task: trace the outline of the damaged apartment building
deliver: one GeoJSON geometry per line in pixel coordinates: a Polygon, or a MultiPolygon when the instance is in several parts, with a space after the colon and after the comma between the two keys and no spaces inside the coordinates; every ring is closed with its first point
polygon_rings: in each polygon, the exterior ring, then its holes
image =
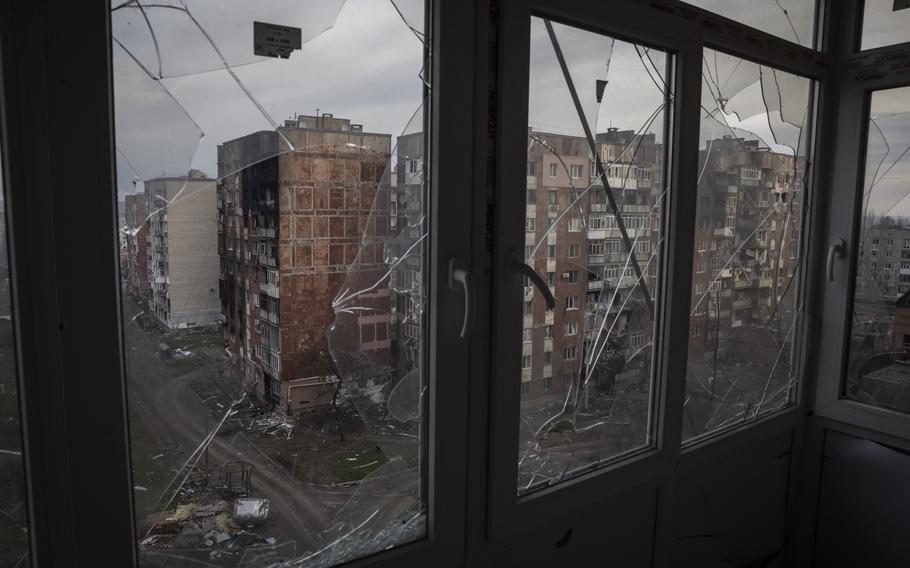
{"type": "MultiPolygon", "coordinates": [[[[527,172],[525,254],[559,301],[552,311],[535,298],[534,286],[526,282],[521,391],[523,399],[560,398],[582,377],[583,389],[595,387],[608,391],[618,384],[640,384],[648,381],[653,301],[657,281],[662,198],[663,153],[653,134],[640,136],[633,131],[613,128],[596,136],[597,150],[604,165],[606,181],[616,197],[615,212],[583,138],[530,130],[527,172]],[[604,327],[611,331],[609,342],[601,341],[604,327]]],[[[804,165],[752,142],[727,136],[705,142],[700,159],[691,320],[690,373],[713,375],[715,358],[745,360],[753,349],[777,350],[773,340],[763,331],[778,317],[792,317],[793,306],[785,292],[796,271],[800,232],[797,222],[804,165]]],[[[703,393],[693,388],[692,409],[703,393]]]]}
{"type": "Polygon", "coordinates": [[[148,310],[170,329],[211,325],[222,321],[217,291],[213,284],[217,280],[218,266],[215,215],[215,181],[199,170],[190,170],[186,176],[160,177],[144,181],[145,204],[149,211],[145,232],[147,254],[148,310]]]}
{"type": "MultiPolygon", "coordinates": [[[[361,247],[362,235],[384,235],[389,225],[388,191],[379,191],[390,179],[391,135],[363,132],[362,126],[326,113],[319,116],[298,116],[276,131],[254,133],[219,145],[218,226],[218,252],[220,259],[220,297],[225,320],[225,341],[240,370],[243,387],[271,402],[288,414],[331,402],[338,373],[326,334],[337,317],[333,304],[352,270],[365,279],[378,281],[383,273],[383,248],[361,247]],[[295,149],[279,153],[278,147],[289,142],[295,149]],[[380,195],[387,203],[373,203],[380,195]]],[[[359,331],[359,336],[341,339],[353,341],[364,356],[378,360],[389,355],[390,290],[387,282],[361,295],[357,326],[344,328],[359,331]]]]}

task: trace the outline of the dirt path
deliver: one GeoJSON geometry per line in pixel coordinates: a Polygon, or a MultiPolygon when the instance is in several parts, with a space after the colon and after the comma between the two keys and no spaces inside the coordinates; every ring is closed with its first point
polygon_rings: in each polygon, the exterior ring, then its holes
{"type": "MultiPolygon", "coordinates": [[[[159,336],[142,330],[133,322],[125,327],[125,341],[128,360],[128,398],[142,409],[138,416],[154,441],[163,448],[178,447],[177,457],[181,463],[190,455],[216,424],[216,420],[189,385],[202,369],[186,371],[182,368],[163,364],[158,357],[159,336]]],[[[253,465],[253,495],[271,499],[270,519],[261,531],[282,541],[297,540],[297,551],[316,549],[320,544],[319,533],[329,521],[331,510],[320,501],[320,494],[325,494],[324,490],[311,490],[305,486],[295,483],[288,472],[260,454],[243,434],[234,436],[214,438],[208,449],[209,465],[215,465],[234,460],[243,460],[253,465]]],[[[127,320],[139,313],[139,309],[128,301],[124,303],[127,320]]]]}

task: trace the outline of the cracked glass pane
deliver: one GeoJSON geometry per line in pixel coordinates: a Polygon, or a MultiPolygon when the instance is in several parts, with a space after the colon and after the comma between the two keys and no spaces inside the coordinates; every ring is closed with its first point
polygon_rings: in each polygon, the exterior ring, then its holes
{"type": "Polygon", "coordinates": [[[424,131],[429,66],[423,2],[354,0],[209,2],[195,0],[114,2],[111,12],[124,325],[134,487],[141,566],[331,566],[424,537],[427,525],[426,472],[425,256],[428,239],[424,131]]]}
{"type": "Polygon", "coordinates": [[[524,494],[555,483],[653,445],[652,396],[652,367],[656,295],[663,244],[662,209],[667,194],[664,181],[666,108],[671,95],[664,81],[668,60],[667,53],[534,17],[531,21],[527,176],[524,262],[531,267],[556,301],[550,310],[542,293],[529,278],[525,282],[521,380],[521,418],[518,455],[518,494],[524,494]]]}
{"type": "Polygon", "coordinates": [[[864,0],[861,42],[861,49],[864,50],[887,46],[901,43],[910,42],[910,0],[864,0]]]}
{"type": "Polygon", "coordinates": [[[908,318],[910,305],[910,204],[907,199],[910,177],[910,87],[872,92],[866,146],[865,174],[857,258],[845,396],[858,402],[910,413],[910,327],[908,318]]]}
{"type": "Polygon", "coordinates": [[[714,431],[735,427],[794,404],[798,377],[794,338],[802,311],[799,285],[802,223],[809,198],[806,179],[809,169],[807,136],[812,84],[810,80],[706,48],[704,52],[698,183],[683,440],[690,440],[714,431]]]}
{"type": "Polygon", "coordinates": [[[4,176],[0,175],[0,238],[0,566],[24,568],[30,567],[28,509],[25,482],[17,373],[15,361],[15,346],[10,285],[9,257],[7,242],[6,204],[3,183],[4,176]]]}
{"type": "Polygon", "coordinates": [[[681,0],[740,23],[806,47],[814,48],[814,39],[816,0],[764,0],[759,2],[747,0],[681,0]]]}

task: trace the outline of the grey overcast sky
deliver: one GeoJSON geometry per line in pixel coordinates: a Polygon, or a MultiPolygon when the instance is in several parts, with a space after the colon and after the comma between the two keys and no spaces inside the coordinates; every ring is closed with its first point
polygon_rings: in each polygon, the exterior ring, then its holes
{"type": "MultiPolygon", "coordinates": [[[[377,0],[273,0],[269,2],[184,0],[246,88],[277,124],[297,113],[329,112],[364,125],[365,130],[398,136],[421,105],[422,83],[418,75],[422,64],[422,44],[403,23],[392,2],[377,0]],[[302,28],[305,43],[286,60],[257,58],[252,53],[252,21],[263,21],[302,28]]],[[[184,174],[190,166],[216,176],[216,148],[219,143],[261,130],[272,130],[272,124],[223,66],[219,56],[182,11],[151,7],[148,12],[161,55],[161,81],[154,81],[116,42],[114,48],[115,103],[118,153],[118,188],[121,194],[132,190],[132,179],[184,174]]],[[[659,72],[664,73],[664,54],[650,51],[654,66],[647,70],[632,44],[556,24],[556,30],[587,114],[598,132],[610,126],[637,130],[662,103],[659,72]],[[597,79],[608,80],[601,103],[596,100],[597,79]]],[[[705,60],[729,98],[727,120],[731,125],[754,132],[776,151],[806,140],[797,129],[783,123],[777,109],[783,108],[790,121],[801,122],[808,93],[799,78],[783,77],[779,89],[766,90],[764,101],[758,81],[758,66],[722,56],[719,62],[705,60]],[[773,100],[774,90],[785,93],[783,100],[773,100]],[[760,111],[766,103],[773,109],[769,116],[760,111]]],[[[582,130],[541,20],[531,21],[529,124],[537,130],[580,135],[582,130]]],[[[807,0],[782,0],[785,16],[775,1],[691,0],[695,3],[793,40],[796,34],[807,44],[811,22],[807,0]]],[[[114,35],[152,75],[160,73],[154,45],[138,10],[127,8],[112,13],[114,35]]],[[[877,185],[870,202],[871,209],[910,216],[910,204],[901,201],[908,188],[908,155],[877,185]]],[[[909,142],[907,115],[896,114],[908,98],[894,94],[877,114],[892,149],[891,162],[909,142]]],[[[867,22],[867,36],[880,38],[899,33],[882,14],[891,17],[878,1],[869,3],[874,12],[867,22]]],[[[395,0],[401,10],[417,26],[422,20],[422,0],[395,0]]],[[[700,142],[730,132],[725,127],[705,122],[700,142]]],[[[660,114],[649,130],[660,138],[663,118],[660,114]]],[[[873,136],[870,153],[881,152],[873,136]]]]}
{"type": "MultiPolygon", "coordinates": [[[[419,75],[422,64],[422,43],[405,25],[391,2],[374,0],[249,2],[233,0],[239,10],[225,9],[224,4],[198,1],[185,3],[217,45],[245,87],[277,124],[296,114],[330,113],[362,124],[367,131],[399,135],[422,102],[423,85],[419,75]],[[266,59],[253,57],[252,24],[253,20],[304,28],[304,41],[309,34],[316,36],[288,59],[266,59]]],[[[190,166],[216,176],[216,145],[258,130],[272,130],[272,125],[220,63],[220,59],[184,14],[176,10],[149,8],[148,12],[158,41],[165,78],[156,83],[115,42],[114,51],[115,115],[118,153],[118,190],[130,193],[134,177],[145,179],[161,175],[183,175],[190,166]]],[[[157,75],[155,51],[137,9],[114,11],[114,37],[127,46],[147,69],[157,75]]],[[[409,18],[420,19],[420,3],[410,0],[398,4],[409,18]]]]}
{"type": "Polygon", "coordinates": [[[868,204],[867,210],[871,212],[910,219],[910,201],[907,197],[910,192],[910,87],[875,92],[871,98],[869,131],[865,173],[865,190],[867,194],[868,204]]]}

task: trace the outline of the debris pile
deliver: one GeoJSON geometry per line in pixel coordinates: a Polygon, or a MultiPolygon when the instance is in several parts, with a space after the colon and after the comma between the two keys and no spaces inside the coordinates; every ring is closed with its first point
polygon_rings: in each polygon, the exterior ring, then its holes
{"type": "Polygon", "coordinates": [[[212,558],[227,553],[236,553],[251,547],[275,545],[276,541],[274,537],[266,537],[248,530],[267,521],[270,503],[268,499],[243,498],[232,501],[220,500],[204,504],[191,502],[178,505],[175,510],[151,515],[148,519],[152,525],[148,535],[140,543],[140,550],[195,549],[203,547],[212,549],[212,558]]]}

